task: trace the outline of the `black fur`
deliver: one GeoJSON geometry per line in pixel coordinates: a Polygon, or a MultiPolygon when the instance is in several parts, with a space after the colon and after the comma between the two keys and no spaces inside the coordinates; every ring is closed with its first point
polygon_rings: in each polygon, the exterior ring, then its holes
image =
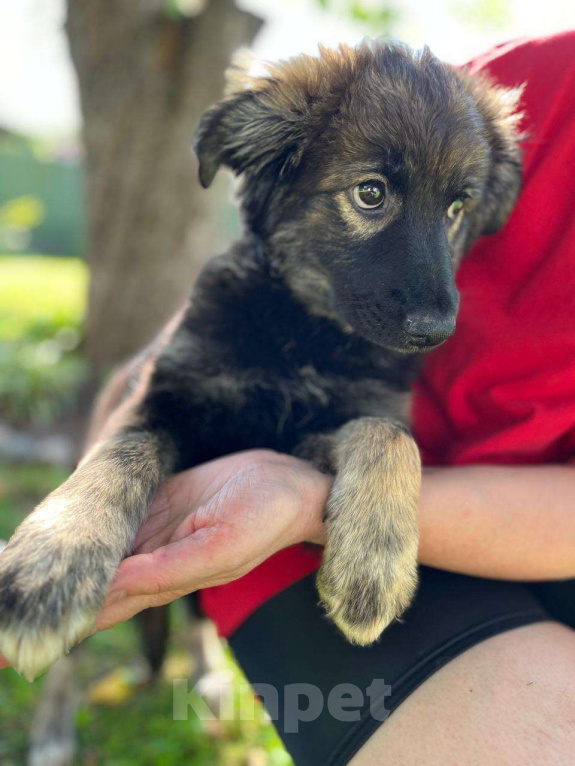
{"type": "Polygon", "coordinates": [[[262,242],[251,238],[236,246],[229,255],[215,259],[200,277],[190,307],[169,347],[159,358],[141,409],[145,426],[169,434],[178,446],[178,470],[236,451],[251,448],[270,448],[293,454],[307,435],[334,431],[349,420],[381,410],[393,410],[392,396],[408,391],[417,367],[417,358],[388,351],[352,333],[346,333],[334,319],[312,316],[290,291],[283,278],[273,272],[262,242]]]}

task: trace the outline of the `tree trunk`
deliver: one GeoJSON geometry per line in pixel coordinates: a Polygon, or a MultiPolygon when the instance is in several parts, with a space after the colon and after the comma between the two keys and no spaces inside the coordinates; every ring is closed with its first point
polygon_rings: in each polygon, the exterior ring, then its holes
{"type": "Polygon", "coordinates": [[[232,0],[209,0],[197,15],[187,16],[165,10],[170,6],[165,0],[68,0],[67,29],[71,52],[78,76],[83,116],[89,214],[88,260],[92,271],[88,316],[88,352],[96,378],[143,346],[184,301],[197,270],[205,258],[223,244],[215,212],[222,208],[227,197],[225,184],[217,184],[208,193],[200,188],[190,146],[194,126],[203,110],[221,95],[225,69],[235,48],[250,43],[262,23],[255,17],[236,8],[232,0]]]}

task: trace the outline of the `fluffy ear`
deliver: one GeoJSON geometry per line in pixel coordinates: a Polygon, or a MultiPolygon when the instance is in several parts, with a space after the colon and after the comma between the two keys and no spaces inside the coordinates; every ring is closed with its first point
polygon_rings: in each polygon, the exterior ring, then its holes
{"type": "Polygon", "coordinates": [[[257,68],[248,56],[240,54],[227,74],[227,97],[206,112],[198,124],[193,145],[200,163],[200,181],[205,188],[211,183],[220,165],[225,165],[246,179],[241,191],[244,211],[253,222],[266,208],[279,180],[292,172],[299,164],[306,148],[322,133],[327,118],[336,112],[342,97],[347,91],[356,60],[356,51],[348,46],[341,46],[336,52],[320,47],[318,58],[303,54],[287,61],[264,65],[262,74],[252,74],[257,68]]]}
{"type": "Polygon", "coordinates": [[[296,165],[301,155],[304,137],[303,116],[284,108],[277,108],[266,100],[266,94],[245,90],[221,101],[204,113],[195,132],[193,147],[198,157],[200,182],[205,189],[211,184],[220,165],[226,165],[238,175],[248,173],[255,178],[269,171],[281,175],[289,168],[296,165]]]}
{"type": "Polygon", "coordinates": [[[479,234],[492,234],[499,230],[506,222],[515,204],[521,188],[522,174],[520,143],[522,139],[518,126],[523,115],[517,110],[523,88],[509,89],[495,86],[487,80],[475,79],[475,95],[484,120],[491,152],[490,168],[480,212],[481,222],[479,234]]]}

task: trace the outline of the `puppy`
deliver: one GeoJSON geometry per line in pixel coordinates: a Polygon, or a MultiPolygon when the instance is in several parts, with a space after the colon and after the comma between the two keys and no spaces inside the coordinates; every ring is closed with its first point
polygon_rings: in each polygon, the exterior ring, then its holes
{"type": "Polygon", "coordinates": [[[120,561],[128,554],[154,493],[169,474],[231,452],[252,448],[269,448],[303,457],[336,477],[326,511],[327,542],[317,584],[326,612],[351,642],[369,645],[411,603],[417,580],[419,453],[409,430],[409,392],[423,352],[441,344],[454,332],[459,300],[453,274],[462,255],[478,237],[501,228],[519,195],[521,173],[516,107],[518,95],[440,63],[427,49],[417,54],[400,45],[377,41],[299,57],[270,67],[262,78],[235,71],[227,97],[205,113],[194,136],[201,184],[208,187],[222,164],[242,177],[240,199],[246,229],[240,241],[204,269],[178,327],[150,352],[136,393],[120,408],[113,431],[89,452],[76,471],[23,522],[0,557],[0,650],[29,680],[88,633],[120,561]]]}

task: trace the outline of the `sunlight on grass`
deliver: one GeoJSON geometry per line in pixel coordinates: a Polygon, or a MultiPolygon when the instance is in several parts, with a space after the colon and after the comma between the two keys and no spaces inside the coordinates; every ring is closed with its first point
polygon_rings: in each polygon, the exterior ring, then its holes
{"type": "Polygon", "coordinates": [[[40,255],[28,256],[0,256],[0,337],[6,340],[14,340],[23,336],[30,326],[47,323],[61,325],[78,325],[81,321],[85,310],[88,281],[88,269],[85,263],[77,258],[48,257],[40,255]]]}
{"type": "Polygon", "coordinates": [[[83,322],[87,294],[88,268],[80,259],[31,255],[27,256],[0,256],[0,367],[3,373],[0,377],[0,411],[4,419],[17,426],[48,425],[72,406],[86,374],[86,364],[81,349],[83,322]]]}

